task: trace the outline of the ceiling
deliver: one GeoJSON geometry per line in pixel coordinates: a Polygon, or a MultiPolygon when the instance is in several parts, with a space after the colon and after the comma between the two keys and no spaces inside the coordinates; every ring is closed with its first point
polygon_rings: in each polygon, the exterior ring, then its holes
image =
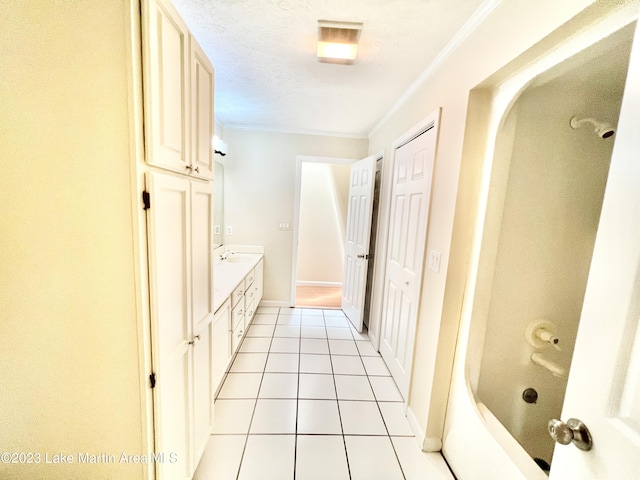
{"type": "Polygon", "coordinates": [[[292,132],[335,134],[348,136],[365,137],[413,84],[481,5],[482,0],[171,0],[212,62],[216,71],[215,102],[216,118],[226,126],[292,132]],[[338,65],[318,62],[316,56],[317,23],[319,19],[364,23],[355,65],[338,65]]]}

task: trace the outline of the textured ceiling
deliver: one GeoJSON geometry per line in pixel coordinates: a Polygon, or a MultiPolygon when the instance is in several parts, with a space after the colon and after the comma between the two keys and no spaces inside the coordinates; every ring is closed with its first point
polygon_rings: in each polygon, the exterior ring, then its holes
{"type": "Polygon", "coordinates": [[[225,125],[299,132],[332,133],[347,135],[366,136],[428,66],[481,4],[478,0],[172,0],[194,35],[213,63],[216,72],[215,101],[216,117],[225,125]],[[315,55],[318,19],[364,23],[356,65],[349,66],[319,63],[315,55]]]}

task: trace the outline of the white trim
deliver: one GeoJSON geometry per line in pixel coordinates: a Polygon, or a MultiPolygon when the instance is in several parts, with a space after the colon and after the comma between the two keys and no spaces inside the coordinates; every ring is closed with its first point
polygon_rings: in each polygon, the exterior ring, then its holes
{"type": "Polygon", "coordinates": [[[433,437],[427,437],[425,433],[420,426],[420,424],[413,410],[405,402],[406,412],[406,416],[410,427],[415,436],[419,448],[424,452],[441,452],[443,443],[441,438],[433,437]]]}
{"type": "MultiPolygon", "coordinates": [[[[134,235],[132,239],[133,246],[135,303],[137,328],[138,359],[140,399],[141,452],[146,455],[151,455],[155,449],[155,434],[153,389],[149,388],[148,378],[152,370],[152,362],[150,304],[147,249],[148,245],[146,215],[140,207],[140,195],[145,186],[144,171],[146,166],[145,161],[143,97],[142,27],[140,3],[132,2],[124,10],[126,25],[126,52],[130,147],[129,152],[130,160],[131,216],[134,235]]],[[[148,480],[155,478],[155,468],[150,461],[143,469],[143,479],[148,480]]]]}
{"type": "Polygon", "coordinates": [[[343,283],[341,282],[333,282],[315,281],[311,281],[297,280],[296,282],[296,286],[304,286],[327,287],[342,287],[343,283]]]}
{"type": "Polygon", "coordinates": [[[288,301],[264,300],[264,299],[260,301],[259,307],[283,307],[290,308],[294,306],[287,302],[288,301]]]}
{"type": "Polygon", "coordinates": [[[293,238],[291,280],[290,302],[288,306],[294,306],[296,298],[296,288],[297,278],[296,280],[298,251],[299,231],[300,204],[302,165],[303,162],[317,163],[336,164],[348,165],[358,161],[358,159],[337,157],[323,157],[319,156],[297,155],[296,160],[295,189],[292,231],[293,229],[293,238]]]}
{"type": "Polygon", "coordinates": [[[301,135],[317,136],[341,138],[364,139],[368,139],[370,134],[364,133],[351,133],[311,130],[286,128],[282,127],[271,127],[260,125],[230,124],[225,124],[224,128],[225,132],[230,129],[258,132],[264,132],[288,134],[301,135]]]}
{"type": "Polygon", "coordinates": [[[464,25],[458,30],[454,36],[410,86],[373,128],[369,133],[369,138],[386,122],[422,87],[423,87],[432,76],[441,66],[459,47],[485,20],[491,13],[501,2],[501,0],[485,0],[474,12],[464,25]]]}
{"type": "Polygon", "coordinates": [[[410,427],[415,436],[418,446],[422,449],[424,444],[425,434],[423,430],[421,429],[420,424],[416,416],[411,407],[407,406],[407,403],[405,402],[406,413],[406,417],[410,427]]]}
{"type": "Polygon", "coordinates": [[[372,344],[376,351],[379,351],[380,343],[382,301],[384,288],[383,284],[378,287],[378,278],[384,279],[386,268],[386,262],[378,259],[383,258],[382,254],[386,254],[386,249],[388,234],[388,228],[386,228],[390,215],[390,206],[389,202],[384,203],[386,191],[385,162],[386,149],[384,149],[376,155],[376,173],[378,169],[378,160],[381,160],[380,169],[380,183],[378,197],[378,207],[376,237],[376,245],[373,258],[374,264],[373,273],[371,281],[371,299],[369,309],[369,334],[372,344]],[[373,330],[372,327],[372,320],[377,314],[377,319],[373,321],[373,330]],[[381,227],[385,225],[384,229],[381,227]]]}

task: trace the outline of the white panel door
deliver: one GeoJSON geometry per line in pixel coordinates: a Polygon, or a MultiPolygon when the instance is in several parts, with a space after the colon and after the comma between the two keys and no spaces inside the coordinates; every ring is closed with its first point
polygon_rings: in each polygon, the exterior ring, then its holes
{"type": "Polygon", "coordinates": [[[152,327],[153,361],[157,382],[154,392],[154,417],[156,433],[155,452],[175,453],[178,461],[174,462],[156,463],[158,478],[163,479],[190,479],[192,458],[190,423],[190,406],[192,386],[191,369],[192,360],[191,302],[189,294],[191,290],[190,237],[190,181],[186,178],[180,178],[151,172],[147,178],[147,186],[151,194],[152,207],[149,212],[149,251],[152,327]]]}
{"type": "Polygon", "coordinates": [[[638,154],[640,150],[640,136],[637,129],[640,124],[640,35],[636,33],[631,58],[596,241],[563,409],[562,420],[575,417],[585,423],[593,438],[593,450],[581,451],[573,445],[556,445],[550,475],[551,479],[605,480],[640,478],[640,166],[638,154]]]}
{"type": "Polygon", "coordinates": [[[193,392],[193,426],[194,450],[193,467],[199,459],[210,437],[212,426],[212,355],[213,290],[213,188],[210,182],[192,181],[190,185],[191,215],[191,269],[192,275],[191,292],[193,327],[193,372],[194,377],[193,392]]]}
{"type": "Polygon", "coordinates": [[[363,317],[371,225],[372,220],[373,198],[375,179],[376,160],[374,156],[370,156],[353,164],[351,168],[349,198],[347,221],[344,270],[342,297],[341,306],[346,315],[357,330],[361,333],[363,326],[363,317]]]}
{"type": "Polygon", "coordinates": [[[189,127],[190,118],[189,97],[190,56],[189,51],[189,30],[168,0],[149,0],[145,2],[148,17],[145,22],[145,73],[144,77],[145,89],[145,115],[147,163],[187,174],[191,170],[189,127]]]}
{"type": "Polygon", "coordinates": [[[407,398],[418,310],[427,227],[428,223],[431,187],[437,132],[436,125],[396,150],[393,171],[388,245],[386,256],[386,268],[383,293],[380,351],[403,397],[407,398]]]}
{"type": "Polygon", "coordinates": [[[214,131],[214,70],[206,55],[192,36],[191,39],[191,113],[192,117],[191,128],[193,145],[192,146],[192,174],[204,178],[213,179],[214,171],[214,152],[212,146],[212,142],[214,131]]]}

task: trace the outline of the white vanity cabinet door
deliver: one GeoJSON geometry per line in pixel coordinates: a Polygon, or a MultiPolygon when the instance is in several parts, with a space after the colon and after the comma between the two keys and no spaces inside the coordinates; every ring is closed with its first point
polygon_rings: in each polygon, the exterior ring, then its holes
{"type": "Polygon", "coordinates": [[[256,266],[254,270],[254,283],[253,288],[255,292],[255,305],[256,310],[263,296],[264,274],[264,262],[262,259],[256,266]]]}
{"type": "Polygon", "coordinates": [[[182,173],[189,173],[191,168],[190,146],[190,78],[189,30],[169,0],[148,0],[142,3],[145,8],[143,14],[143,44],[145,111],[145,142],[147,163],[182,173]]]}
{"type": "Polygon", "coordinates": [[[214,396],[220,385],[231,356],[231,337],[232,332],[231,325],[231,304],[230,299],[227,299],[220,308],[216,311],[213,323],[211,364],[212,362],[212,380],[213,384],[212,397],[214,396]]]}
{"type": "Polygon", "coordinates": [[[244,334],[245,330],[245,306],[244,295],[242,295],[234,307],[233,307],[231,316],[232,320],[231,326],[232,334],[232,355],[236,350],[239,342],[244,334]]]}
{"type": "Polygon", "coordinates": [[[194,38],[190,36],[191,46],[191,134],[192,140],[191,159],[192,175],[207,179],[213,179],[214,173],[214,152],[212,146],[212,142],[214,131],[214,69],[206,55],[194,38]]]}

